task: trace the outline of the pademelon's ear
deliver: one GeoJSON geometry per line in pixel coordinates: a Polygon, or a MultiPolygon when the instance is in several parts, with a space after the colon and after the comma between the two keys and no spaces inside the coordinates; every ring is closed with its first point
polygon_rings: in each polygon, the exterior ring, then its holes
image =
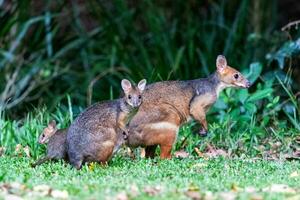
{"type": "Polygon", "coordinates": [[[140,91],[144,91],[146,86],[147,81],[145,80],[147,79],[145,79],[141,80],[138,84],[138,86],[137,86],[140,91]]]}
{"type": "Polygon", "coordinates": [[[121,81],[121,85],[124,92],[127,93],[132,89],[132,85],[131,85],[130,81],[126,80],[128,79],[124,79],[121,81]]]}
{"type": "Polygon", "coordinates": [[[56,126],[56,121],[55,120],[51,120],[49,124],[48,123],[48,127],[50,127],[55,128],[56,126]]]}
{"type": "Polygon", "coordinates": [[[217,57],[216,63],[217,69],[217,71],[221,73],[225,71],[224,70],[227,66],[227,61],[225,57],[226,56],[220,55],[217,57]]]}

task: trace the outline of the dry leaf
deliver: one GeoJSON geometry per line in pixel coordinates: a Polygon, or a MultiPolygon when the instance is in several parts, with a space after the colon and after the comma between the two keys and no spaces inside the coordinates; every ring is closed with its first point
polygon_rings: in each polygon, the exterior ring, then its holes
{"type": "Polygon", "coordinates": [[[62,190],[52,190],[51,192],[51,196],[56,199],[68,199],[69,196],[67,191],[65,190],[60,191],[62,190]]]}
{"type": "MultiPolygon", "coordinates": [[[[300,136],[299,136],[295,138],[295,142],[298,144],[300,144],[300,136]]],[[[299,132],[299,134],[300,134],[300,133],[299,132]]]]}
{"type": "Polygon", "coordinates": [[[141,158],[145,158],[146,152],[145,148],[140,148],[140,156],[141,158]]]}
{"type": "Polygon", "coordinates": [[[221,149],[217,149],[217,150],[210,151],[204,154],[208,157],[211,158],[212,158],[220,156],[227,157],[228,156],[227,152],[221,149]]]}
{"type": "Polygon", "coordinates": [[[231,190],[235,192],[239,192],[237,191],[241,190],[234,182],[231,186],[231,190]]]}
{"type": "Polygon", "coordinates": [[[177,158],[185,158],[189,157],[189,153],[183,150],[178,151],[174,152],[174,156],[177,158]]]}
{"type": "Polygon", "coordinates": [[[30,150],[29,146],[27,146],[23,148],[24,147],[20,144],[17,144],[15,148],[15,154],[20,157],[24,156],[23,155],[24,152],[26,156],[29,157],[30,157],[30,150]]]}
{"type": "Polygon", "coordinates": [[[290,177],[299,177],[299,173],[296,171],[292,173],[291,172],[290,177]]]}
{"type": "Polygon", "coordinates": [[[33,191],[37,193],[41,196],[47,196],[49,195],[51,190],[50,186],[46,185],[38,185],[34,187],[33,190],[33,191]]]}
{"type": "Polygon", "coordinates": [[[214,200],[215,198],[212,192],[210,191],[206,191],[202,199],[205,200],[214,200]]]}
{"type": "Polygon", "coordinates": [[[9,194],[4,196],[4,200],[23,200],[23,198],[16,195],[9,194]]]}
{"type": "Polygon", "coordinates": [[[96,164],[95,162],[92,162],[88,164],[88,167],[89,171],[94,171],[96,164]]]}
{"type": "Polygon", "coordinates": [[[31,157],[30,154],[30,150],[29,146],[25,146],[27,147],[23,148],[23,150],[27,157],[31,157]]]}
{"type": "Polygon", "coordinates": [[[205,156],[196,146],[194,149],[198,156],[201,157],[205,157],[205,156]]]}
{"type": "Polygon", "coordinates": [[[6,184],[10,192],[10,193],[14,193],[14,191],[24,191],[26,188],[27,187],[23,184],[21,184],[17,182],[13,182],[9,184],[6,184]]]}
{"type": "Polygon", "coordinates": [[[123,191],[119,193],[116,197],[117,200],[128,200],[129,199],[125,191],[123,191]]]}
{"type": "Polygon", "coordinates": [[[144,188],[144,192],[146,193],[150,196],[154,196],[160,193],[161,191],[161,187],[157,186],[154,187],[148,186],[144,188]]]}
{"type": "Polygon", "coordinates": [[[136,185],[132,185],[130,188],[130,194],[133,198],[134,197],[138,196],[140,192],[139,191],[138,187],[136,185]]]}
{"type": "Polygon", "coordinates": [[[296,194],[298,195],[294,195],[292,196],[287,198],[286,196],[286,200],[299,200],[300,198],[300,194],[296,194]]]}
{"type": "Polygon", "coordinates": [[[184,193],[186,194],[185,195],[190,198],[194,200],[200,200],[201,199],[201,195],[200,192],[196,191],[188,191],[184,193]]]}
{"type": "Polygon", "coordinates": [[[4,155],[6,149],[4,148],[6,147],[0,147],[0,156],[4,155]]]}
{"type": "Polygon", "coordinates": [[[296,191],[292,188],[289,187],[289,186],[281,184],[274,184],[268,187],[263,189],[264,192],[270,192],[285,193],[296,193],[296,191]]]}
{"type": "Polygon", "coordinates": [[[251,186],[249,187],[247,187],[243,190],[248,193],[252,193],[256,192],[256,188],[251,186]]]}
{"type": "Polygon", "coordinates": [[[225,200],[235,200],[237,195],[235,194],[237,193],[231,192],[223,192],[219,193],[219,195],[220,199],[225,200]]]}
{"type": "Polygon", "coordinates": [[[220,156],[227,157],[228,155],[229,154],[225,151],[221,149],[217,149],[211,145],[209,144],[207,144],[207,153],[203,153],[205,154],[203,156],[205,157],[212,158],[220,156]]]}
{"type": "Polygon", "coordinates": [[[262,196],[257,194],[253,194],[250,198],[250,200],[263,200],[263,197],[262,196]]]}
{"type": "Polygon", "coordinates": [[[21,144],[17,144],[15,148],[15,152],[19,157],[22,156],[22,150],[23,148],[21,144]]]}

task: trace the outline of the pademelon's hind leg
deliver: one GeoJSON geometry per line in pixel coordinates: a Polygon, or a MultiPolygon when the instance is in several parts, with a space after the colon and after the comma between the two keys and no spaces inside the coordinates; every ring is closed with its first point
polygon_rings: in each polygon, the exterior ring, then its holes
{"type": "Polygon", "coordinates": [[[71,152],[70,151],[68,155],[70,164],[78,170],[81,169],[83,161],[83,156],[80,154],[76,154],[75,152],[75,154],[71,152]]]}
{"type": "Polygon", "coordinates": [[[113,154],[114,146],[115,146],[114,142],[110,141],[106,141],[102,143],[101,148],[98,153],[97,160],[100,164],[102,164],[106,165],[111,158],[112,158],[113,154]]]}
{"type": "Polygon", "coordinates": [[[155,153],[157,146],[158,145],[150,145],[152,146],[147,146],[145,149],[145,157],[148,158],[154,158],[155,157],[155,153]]]}
{"type": "Polygon", "coordinates": [[[157,122],[159,123],[154,123],[147,129],[143,130],[143,134],[145,137],[145,141],[148,141],[148,144],[146,144],[148,149],[148,155],[149,157],[154,156],[155,150],[156,145],[159,145],[161,151],[160,155],[161,159],[170,159],[171,157],[171,151],[174,143],[176,142],[177,134],[179,127],[175,123],[165,122],[157,122]]]}

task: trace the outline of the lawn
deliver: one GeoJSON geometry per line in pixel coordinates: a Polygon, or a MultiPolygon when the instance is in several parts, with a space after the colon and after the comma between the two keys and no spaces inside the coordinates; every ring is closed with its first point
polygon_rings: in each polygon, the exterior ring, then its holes
{"type": "Polygon", "coordinates": [[[67,164],[62,162],[48,163],[42,165],[35,168],[31,168],[32,159],[23,157],[12,157],[5,156],[0,158],[0,165],[1,197],[7,197],[7,191],[12,195],[17,195],[29,199],[51,198],[55,197],[59,198],[84,199],[82,198],[95,199],[187,199],[191,198],[198,199],[281,199],[283,198],[300,199],[300,163],[297,161],[272,161],[253,159],[237,159],[221,158],[207,159],[192,157],[182,159],[174,158],[171,160],[162,160],[156,159],[152,160],[144,159],[139,159],[133,160],[128,157],[118,155],[106,166],[102,166],[95,164],[88,166],[79,171],[73,169],[67,164]]]}

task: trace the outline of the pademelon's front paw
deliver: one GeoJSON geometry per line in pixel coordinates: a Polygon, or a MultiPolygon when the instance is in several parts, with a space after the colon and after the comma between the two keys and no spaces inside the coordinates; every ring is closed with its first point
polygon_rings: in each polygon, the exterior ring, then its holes
{"type": "Polygon", "coordinates": [[[126,140],[128,139],[128,131],[127,130],[123,130],[122,135],[123,133],[123,139],[126,140]]]}
{"type": "Polygon", "coordinates": [[[202,128],[199,130],[199,135],[202,137],[206,137],[208,135],[208,131],[206,129],[202,128]]]}

